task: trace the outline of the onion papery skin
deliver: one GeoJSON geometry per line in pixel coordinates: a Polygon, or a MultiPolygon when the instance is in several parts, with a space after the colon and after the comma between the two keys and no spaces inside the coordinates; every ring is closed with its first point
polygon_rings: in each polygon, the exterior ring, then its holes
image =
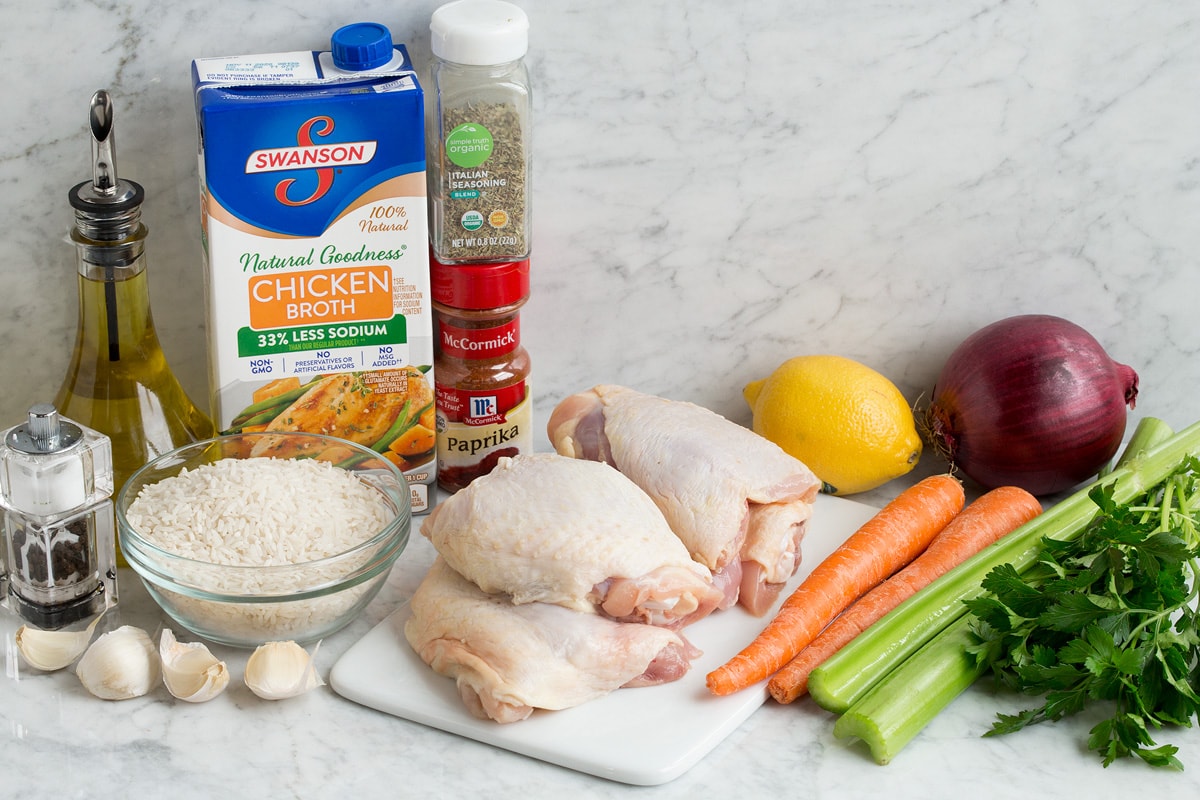
{"type": "Polygon", "coordinates": [[[987,489],[1012,484],[1039,496],[1061,492],[1092,478],[1115,456],[1125,433],[1128,409],[1135,406],[1139,379],[1134,369],[1112,360],[1100,344],[1084,329],[1062,318],[1046,315],[1022,315],[1001,320],[975,332],[959,345],[943,367],[923,416],[924,433],[931,446],[956,469],[987,489]]]}

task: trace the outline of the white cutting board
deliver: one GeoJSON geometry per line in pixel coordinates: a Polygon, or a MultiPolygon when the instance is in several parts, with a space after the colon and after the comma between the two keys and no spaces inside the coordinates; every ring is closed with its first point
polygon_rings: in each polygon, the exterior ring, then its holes
{"type": "MultiPolygon", "coordinates": [[[[537,711],[526,720],[505,725],[472,717],[464,706],[451,679],[437,675],[420,660],[404,638],[403,626],[411,611],[406,603],[349,648],[334,666],[329,677],[332,688],[345,698],[396,716],[588,774],[634,785],[658,785],[676,778],[699,761],[768,699],[765,682],[730,696],[715,697],[706,690],[705,675],[741,650],[763,627],[774,612],[758,619],[737,608],[715,613],[686,629],[687,638],[704,653],[682,680],[657,686],[619,690],[599,700],[561,711],[537,711]]],[[[879,509],[823,494],[818,499],[802,546],[803,562],[775,607],[816,565],[879,509]]]]}

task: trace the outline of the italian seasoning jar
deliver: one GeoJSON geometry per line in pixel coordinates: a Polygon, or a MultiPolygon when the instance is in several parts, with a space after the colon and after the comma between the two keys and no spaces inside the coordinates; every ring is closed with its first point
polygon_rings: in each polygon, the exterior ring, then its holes
{"type": "Polygon", "coordinates": [[[427,137],[430,222],[430,239],[436,258],[445,263],[517,261],[528,257],[530,251],[531,143],[531,91],[524,59],[528,45],[528,20],[521,8],[501,0],[456,0],[434,10],[430,26],[433,59],[427,137]]]}
{"type": "Polygon", "coordinates": [[[532,400],[529,389],[530,357],[521,343],[519,311],[529,296],[529,260],[475,265],[446,264],[433,258],[431,262],[431,291],[437,331],[434,363],[439,487],[453,493],[493,469],[501,458],[532,452],[532,400]]]}

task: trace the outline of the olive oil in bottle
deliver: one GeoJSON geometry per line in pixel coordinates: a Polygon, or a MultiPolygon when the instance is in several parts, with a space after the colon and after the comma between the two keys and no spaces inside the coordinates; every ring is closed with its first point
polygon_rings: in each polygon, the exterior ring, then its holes
{"type": "Polygon", "coordinates": [[[147,461],[182,444],[215,436],[212,420],[191,401],[170,368],[158,340],[151,314],[144,247],[148,231],[141,221],[143,186],[117,176],[113,135],[113,107],[108,93],[102,90],[92,97],[90,118],[93,178],[70,189],[69,200],[75,212],[75,226],[70,235],[77,249],[78,265],[79,313],[77,336],[69,369],[54,401],[59,413],[110,437],[112,450],[114,495],[128,477],[147,461]]]}

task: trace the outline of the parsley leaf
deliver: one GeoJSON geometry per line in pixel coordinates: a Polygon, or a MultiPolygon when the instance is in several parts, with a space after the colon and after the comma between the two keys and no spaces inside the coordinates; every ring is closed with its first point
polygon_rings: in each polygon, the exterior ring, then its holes
{"type": "Polygon", "coordinates": [[[1001,684],[1024,694],[1041,697],[1041,704],[1015,714],[1000,714],[986,736],[1010,734],[1033,724],[1062,719],[1101,703],[1112,712],[1089,731],[1088,748],[1099,754],[1105,767],[1120,757],[1137,757],[1150,766],[1183,769],[1173,745],[1156,745],[1151,732],[1169,725],[1189,726],[1200,717],[1200,613],[1196,611],[1200,566],[1200,460],[1189,458],[1164,482],[1130,504],[1115,503],[1110,485],[1095,488],[1089,496],[1099,510],[1080,536],[1070,541],[1044,538],[1038,561],[1021,575],[1010,563],[995,567],[984,580],[985,595],[967,602],[968,613],[974,617],[970,655],[1001,684]]]}

